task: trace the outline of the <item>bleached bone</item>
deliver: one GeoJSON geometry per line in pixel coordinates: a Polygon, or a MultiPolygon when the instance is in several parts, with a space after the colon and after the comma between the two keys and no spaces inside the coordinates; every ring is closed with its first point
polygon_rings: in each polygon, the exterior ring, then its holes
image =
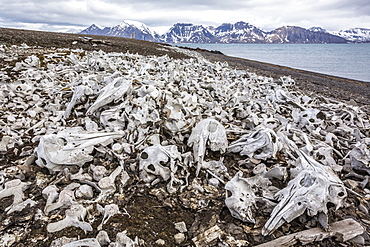
{"type": "Polygon", "coordinates": [[[56,185],[49,185],[43,189],[42,194],[45,199],[47,199],[46,203],[45,208],[53,203],[58,198],[59,194],[59,190],[56,185]]]}
{"type": "Polygon", "coordinates": [[[178,159],[180,159],[181,155],[178,151],[175,145],[164,146],[160,145],[155,145],[147,148],[143,150],[140,156],[139,167],[140,177],[143,181],[147,183],[151,182],[159,176],[165,181],[169,180],[171,177],[171,173],[175,173],[177,168],[176,161],[178,159]],[[160,164],[162,163],[167,164],[167,166],[160,164]],[[168,164],[166,163],[171,162],[168,164]]]}
{"type": "Polygon", "coordinates": [[[84,184],[83,183],[75,192],[75,196],[78,198],[92,199],[94,195],[93,190],[93,189],[90,185],[84,184]]]}
{"type": "Polygon", "coordinates": [[[229,210],[232,216],[236,218],[245,222],[255,223],[255,220],[253,216],[253,212],[256,202],[256,197],[255,193],[252,189],[252,185],[250,183],[247,179],[242,177],[244,172],[239,171],[230,181],[226,183],[225,187],[226,191],[226,196],[225,203],[229,210]],[[231,192],[231,195],[228,193],[231,192]]]}
{"type": "Polygon", "coordinates": [[[209,173],[215,178],[219,181],[225,184],[224,179],[225,175],[227,177],[229,177],[229,174],[227,173],[227,169],[225,165],[223,163],[223,157],[221,157],[220,160],[216,161],[216,160],[207,161],[203,161],[202,165],[202,169],[205,169],[209,173]]]}
{"type": "Polygon", "coordinates": [[[29,205],[31,207],[33,207],[38,203],[31,199],[27,199],[27,200],[21,202],[15,205],[12,205],[6,208],[5,211],[8,213],[6,214],[10,214],[14,212],[19,212],[23,210],[23,209],[29,205]]]}
{"type": "Polygon", "coordinates": [[[106,145],[112,142],[114,138],[118,138],[122,137],[122,134],[117,132],[107,133],[103,132],[93,133],[89,133],[78,127],[73,128],[69,128],[62,131],[57,134],[46,135],[41,137],[39,145],[35,150],[37,157],[36,164],[42,167],[48,168],[52,173],[55,172],[60,171],[66,166],[76,165],[81,166],[87,162],[92,161],[93,157],[89,154],[93,151],[95,145],[106,145]]]}
{"type": "Polygon", "coordinates": [[[97,200],[98,201],[108,196],[116,191],[116,187],[115,182],[116,177],[122,172],[123,168],[122,166],[118,166],[110,175],[99,180],[98,185],[101,190],[101,192],[97,200]]]}
{"type": "Polygon", "coordinates": [[[86,222],[83,222],[84,217],[85,219],[86,214],[86,210],[82,205],[78,204],[74,204],[65,212],[66,216],[63,220],[56,222],[47,224],[47,231],[51,233],[60,231],[67,227],[76,227],[80,228],[86,232],[87,231],[91,231],[93,230],[90,224],[86,222]]]}
{"type": "Polygon", "coordinates": [[[127,94],[131,91],[132,85],[131,80],[121,77],[119,77],[114,79],[103,88],[95,102],[93,103],[87,111],[87,114],[92,114],[100,108],[112,102],[112,101],[116,101],[121,98],[126,94],[127,94]]]}
{"type": "Polygon", "coordinates": [[[107,232],[102,230],[103,231],[99,231],[96,237],[96,238],[100,244],[101,245],[109,245],[110,241],[111,242],[107,232]]]}
{"type": "Polygon", "coordinates": [[[220,151],[222,154],[226,151],[228,144],[226,133],[224,126],[216,120],[212,119],[204,119],[199,122],[194,128],[188,140],[188,146],[193,146],[193,153],[195,161],[198,162],[197,167],[196,175],[198,176],[202,165],[203,160],[204,160],[207,147],[214,151],[220,151]]]}
{"type": "Polygon", "coordinates": [[[107,174],[107,170],[104,166],[98,165],[99,166],[95,166],[92,164],[90,165],[90,169],[92,172],[93,178],[95,181],[99,181],[107,174]]]}
{"type": "Polygon", "coordinates": [[[121,105],[102,111],[100,115],[100,122],[107,128],[113,131],[122,130],[124,130],[127,124],[128,118],[126,115],[125,109],[125,105],[121,103],[121,105]]]}
{"type": "Polygon", "coordinates": [[[82,85],[79,85],[81,86],[77,86],[73,91],[74,91],[72,98],[70,102],[67,106],[63,116],[66,120],[69,117],[73,108],[76,104],[78,100],[85,95],[90,95],[94,92],[93,91],[90,87],[82,85]]]}
{"type": "Polygon", "coordinates": [[[68,207],[73,204],[77,203],[75,199],[74,193],[74,189],[79,187],[80,185],[77,183],[72,183],[68,185],[59,193],[58,201],[54,203],[46,204],[44,210],[45,214],[47,215],[52,211],[60,208],[64,208],[68,207]]]}
{"type": "Polygon", "coordinates": [[[317,109],[311,108],[310,108],[300,112],[297,112],[293,110],[292,113],[294,120],[298,125],[298,129],[302,129],[303,127],[308,126],[319,125],[324,122],[325,116],[323,112],[317,109]]]}
{"type": "Polygon", "coordinates": [[[93,247],[102,247],[96,238],[86,238],[88,239],[84,239],[73,241],[63,245],[62,247],[80,247],[84,246],[93,247]]]}
{"type": "Polygon", "coordinates": [[[33,206],[36,204],[33,200],[29,199],[25,201],[23,201],[24,197],[24,195],[23,191],[29,188],[31,182],[23,182],[19,179],[15,179],[7,182],[4,184],[4,188],[0,191],[0,199],[11,196],[13,196],[13,202],[9,207],[5,208],[5,211],[9,214],[16,211],[21,211],[28,205],[33,206]]]}
{"type": "Polygon", "coordinates": [[[286,222],[290,222],[294,219],[301,215],[306,211],[309,216],[314,216],[320,213],[323,218],[320,222],[325,230],[327,227],[327,203],[333,203],[337,209],[342,206],[347,194],[343,183],[336,175],[330,167],[324,166],[297,148],[294,144],[281,134],[282,139],[284,139],[288,147],[299,156],[299,166],[300,171],[296,177],[288,183],[287,187],[278,192],[275,196],[279,202],[273,210],[269,219],[262,230],[262,234],[266,236],[270,234],[286,222]]]}
{"type": "Polygon", "coordinates": [[[249,134],[241,136],[241,138],[235,142],[231,143],[228,149],[231,152],[235,153],[239,153],[242,155],[246,155],[251,158],[260,159],[266,160],[268,158],[275,157],[277,152],[281,150],[282,146],[276,134],[273,130],[266,128],[262,127],[258,127],[255,131],[249,134]]]}
{"type": "Polygon", "coordinates": [[[137,242],[135,241],[134,241],[126,235],[126,231],[122,231],[124,232],[121,232],[116,235],[116,239],[115,246],[120,247],[134,247],[138,246],[137,242]]]}
{"type": "Polygon", "coordinates": [[[350,151],[349,155],[351,162],[351,164],[352,168],[360,170],[366,168],[370,169],[370,138],[365,138],[360,142],[358,142],[354,148],[350,151]]]}
{"type": "Polygon", "coordinates": [[[101,223],[98,227],[97,229],[100,230],[102,229],[103,225],[107,223],[110,218],[116,214],[120,214],[121,213],[119,209],[118,205],[114,204],[109,204],[104,207],[104,215],[101,223]]]}

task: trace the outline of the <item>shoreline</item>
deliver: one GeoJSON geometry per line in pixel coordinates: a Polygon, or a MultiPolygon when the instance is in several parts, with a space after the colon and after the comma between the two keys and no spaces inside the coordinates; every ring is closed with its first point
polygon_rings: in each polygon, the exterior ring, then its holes
{"type": "Polygon", "coordinates": [[[370,82],[356,80],[335,76],[314,72],[273,64],[224,55],[222,55],[203,50],[199,51],[204,57],[212,61],[226,61],[231,66],[239,69],[243,69],[258,74],[256,75],[267,76],[277,79],[283,76],[291,76],[295,81],[298,88],[305,91],[307,90],[311,92],[320,94],[320,95],[334,98],[338,100],[349,101],[355,102],[359,106],[364,106],[366,112],[370,113],[370,82]]]}

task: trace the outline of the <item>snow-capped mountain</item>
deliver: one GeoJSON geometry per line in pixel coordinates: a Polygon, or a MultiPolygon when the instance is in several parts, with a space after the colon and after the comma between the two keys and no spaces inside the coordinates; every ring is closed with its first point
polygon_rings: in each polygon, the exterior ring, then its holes
{"type": "Polygon", "coordinates": [[[225,23],[212,30],[212,32],[218,39],[220,43],[263,43],[266,35],[265,31],[245,22],[238,22],[234,24],[229,23],[225,23]]]}
{"type": "Polygon", "coordinates": [[[347,40],[341,37],[330,34],[330,33],[318,31],[313,31],[299,27],[293,26],[284,26],[267,33],[265,40],[266,43],[347,43],[347,40]]]}
{"type": "Polygon", "coordinates": [[[118,25],[111,27],[107,27],[103,28],[96,26],[98,25],[93,24],[89,27],[81,32],[79,34],[87,34],[100,35],[113,36],[129,38],[133,38],[143,40],[152,41],[156,42],[159,41],[159,35],[154,31],[144,24],[140,22],[126,20],[118,25]]]}
{"type": "Polygon", "coordinates": [[[370,42],[370,29],[360,28],[350,28],[352,29],[342,30],[341,30],[337,32],[330,32],[333,34],[339,36],[348,40],[348,41],[355,42],[370,42]]]}
{"type": "Polygon", "coordinates": [[[173,25],[168,32],[161,36],[161,40],[164,42],[169,43],[213,43],[217,42],[217,38],[206,28],[201,25],[195,25],[188,23],[178,23],[173,25]]]}
{"type": "Polygon", "coordinates": [[[201,25],[195,25],[191,23],[178,23],[173,25],[166,33],[161,36],[144,24],[136,21],[124,21],[118,25],[111,27],[100,27],[94,24],[79,33],[82,34],[88,34],[114,36],[125,37],[157,42],[174,43],[335,43],[358,42],[370,42],[370,29],[356,28],[334,32],[330,32],[320,27],[314,27],[307,29],[294,26],[284,26],[268,32],[246,22],[238,22],[233,24],[229,23],[225,23],[217,27],[209,26],[205,27],[201,25]]]}

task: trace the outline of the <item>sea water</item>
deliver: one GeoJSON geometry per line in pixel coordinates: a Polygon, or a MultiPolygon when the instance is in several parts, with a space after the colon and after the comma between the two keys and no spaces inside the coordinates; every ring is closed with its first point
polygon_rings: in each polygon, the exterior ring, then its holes
{"type": "Polygon", "coordinates": [[[370,43],[362,43],[358,44],[352,43],[347,44],[175,44],[179,46],[185,46],[193,48],[200,48],[210,50],[216,50],[221,51],[225,55],[259,61],[274,64],[331,75],[357,80],[370,82],[370,43]]]}

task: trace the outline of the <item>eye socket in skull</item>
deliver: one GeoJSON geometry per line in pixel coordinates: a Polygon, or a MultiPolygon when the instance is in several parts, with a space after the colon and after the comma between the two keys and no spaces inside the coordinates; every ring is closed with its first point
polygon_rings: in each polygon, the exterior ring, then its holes
{"type": "Polygon", "coordinates": [[[149,154],[144,151],[142,152],[140,157],[142,158],[140,159],[148,159],[149,156],[147,155],[149,154]]]}
{"type": "Polygon", "coordinates": [[[172,145],[168,146],[155,145],[146,148],[140,155],[139,166],[139,170],[140,176],[143,180],[143,181],[148,183],[153,181],[159,176],[164,181],[168,181],[171,177],[171,173],[176,171],[175,159],[180,157],[180,153],[177,151],[177,147],[172,145]]]}

